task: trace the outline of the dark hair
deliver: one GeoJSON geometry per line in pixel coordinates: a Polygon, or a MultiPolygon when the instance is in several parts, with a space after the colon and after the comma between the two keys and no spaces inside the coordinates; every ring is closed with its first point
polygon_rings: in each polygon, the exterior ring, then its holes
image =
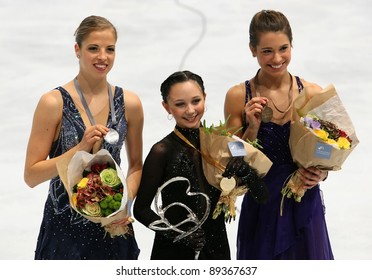
{"type": "Polygon", "coordinates": [[[113,24],[110,21],[103,17],[99,16],[92,15],[84,19],[76,30],[74,34],[76,43],[81,47],[81,45],[84,40],[90,33],[94,31],[98,31],[108,29],[112,29],[114,33],[115,37],[116,40],[117,38],[117,31],[113,24]]]}
{"type": "Polygon", "coordinates": [[[280,12],[271,10],[262,10],[254,15],[251,21],[249,29],[249,33],[250,45],[255,49],[259,43],[259,38],[262,33],[271,32],[281,32],[285,33],[288,37],[291,45],[292,45],[292,31],[288,20],[285,15],[280,12]]]}
{"type": "Polygon", "coordinates": [[[191,80],[196,82],[199,86],[204,94],[205,94],[204,82],[200,76],[187,70],[183,71],[178,71],[169,76],[161,85],[160,89],[162,97],[164,102],[167,103],[167,99],[169,95],[171,88],[173,85],[191,80]]]}

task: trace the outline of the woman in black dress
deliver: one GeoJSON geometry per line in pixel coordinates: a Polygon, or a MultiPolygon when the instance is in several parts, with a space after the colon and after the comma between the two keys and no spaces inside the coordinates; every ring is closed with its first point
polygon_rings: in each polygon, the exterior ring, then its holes
{"type": "MultiPolygon", "coordinates": [[[[152,250],[151,259],[230,259],[230,251],[225,224],[224,215],[220,215],[214,220],[212,215],[222,191],[209,184],[203,172],[202,159],[200,152],[200,140],[199,130],[205,109],[205,94],[203,81],[201,77],[189,71],[179,71],[170,76],[161,84],[162,104],[169,115],[174,117],[176,123],[175,130],[153,146],[144,163],[141,181],[134,207],[134,215],[137,220],[156,232],[152,250]],[[153,211],[151,207],[153,201],[161,190],[161,208],[165,211],[153,211]],[[190,216],[193,217],[193,221],[176,226],[190,216]],[[181,238],[178,230],[187,233],[192,233],[181,238]],[[202,225],[194,231],[198,223],[202,225]],[[171,179],[172,183],[167,184],[171,179]]],[[[242,169],[247,170],[248,165],[244,161],[234,160],[229,163],[223,176],[229,176],[236,175],[236,170],[242,169]]]]}

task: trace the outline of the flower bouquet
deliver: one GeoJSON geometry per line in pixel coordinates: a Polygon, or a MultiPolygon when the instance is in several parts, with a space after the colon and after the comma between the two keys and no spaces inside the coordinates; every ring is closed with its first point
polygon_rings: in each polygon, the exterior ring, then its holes
{"type": "MultiPolygon", "coordinates": [[[[357,145],[359,141],[356,135],[354,127],[333,85],[330,85],[318,93],[312,93],[307,88],[294,100],[289,144],[292,156],[295,163],[299,166],[306,168],[313,166],[325,171],[335,171],[340,170],[343,163],[357,145]]],[[[292,197],[299,203],[305,194],[306,189],[302,186],[299,171],[295,171],[289,178],[282,190],[283,199],[292,197]]],[[[282,199],[281,210],[283,206],[283,201],[282,199]]]]}
{"type": "Polygon", "coordinates": [[[129,232],[129,227],[124,225],[119,225],[113,224],[114,221],[122,219],[130,215],[131,200],[128,191],[125,178],[120,168],[107,150],[102,149],[93,155],[84,151],[77,152],[71,159],[57,163],[57,168],[61,179],[69,196],[71,207],[87,219],[96,223],[101,223],[107,232],[113,237],[120,235],[124,235],[129,232]]]}
{"type": "Polygon", "coordinates": [[[200,141],[201,145],[200,150],[202,157],[203,170],[208,183],[221,190],[221,195],[213,214],[213,218],[217,218],[222,213],[224,213],[226,221],[231,221],[231,219],[235,219],[236,214],[235,207],[236,198],[246,193],[248,190],[246,186],[235,186],[235,184],[221,184],[221,181],[225,178],[221,175],[224,173],[226,166],[232,157],[231,153],[228,146],[228,143],[237,141],[242,143],[244,147],[245,153],[244,159],[251,167],[255,169],[259,177],[265,176],[271,167],[272,163],[261,151],[234,135],[236,133],[230,133],[231,129],[226,128],[226,123],[220,122],[220,126],[214,126],[213,124],[208,127],[204,121],[203,125],[200,129],[200,141]]]}

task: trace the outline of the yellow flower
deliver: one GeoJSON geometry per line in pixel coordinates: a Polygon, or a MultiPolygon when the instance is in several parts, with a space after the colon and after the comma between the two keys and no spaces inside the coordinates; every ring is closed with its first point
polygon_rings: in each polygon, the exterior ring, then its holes
{"type": "Polygon", "coordinates": [[[328,135],[329,135],[326,131],[319,129],[314,129],[314,133],[320,138],[326,141],[328,140],[328,135]]]}
{"type": "Polygon", "coordinates": [[[77,185],[78,188],[86,188],[88,182],[88,178],[84,177],[84,179],[83,177],[77,185]]]}
{"type": "Polygon", "coordinates": [[[349,149],[351,145],[347,138],[343,137],[339,137],[338,141],[337,142],[338,145],[340,149],[349,149]]]}
{"type": "Polygon", "coordinates": [[[326,143],[332,145],[336,145],[337,147],[337,142],[333,139],[328,138],[326,141],[326,143]]]}
{"type": "Polygon", "coordinates": [[[71,197],[72,202],[73,206],[75,206],[76,208],[77,202],[77,193],[74,193],[71,197]]]}

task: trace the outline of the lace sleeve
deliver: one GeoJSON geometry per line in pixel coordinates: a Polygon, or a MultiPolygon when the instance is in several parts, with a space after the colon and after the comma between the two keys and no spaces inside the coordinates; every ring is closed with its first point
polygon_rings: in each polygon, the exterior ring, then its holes
{"type": "Polygon", "coordinates": [[[160,142],[153,146],[145,160],[143,167],[141,182],[139,188],[136,199],[134,205],[134,215],[136,219],[147,227],[153,222],[161,218],[151,209],[151,205],[154,198],[158,189],[162,183],[165,163],[167,162],[167,148],[165,144],[160,142]]]}

